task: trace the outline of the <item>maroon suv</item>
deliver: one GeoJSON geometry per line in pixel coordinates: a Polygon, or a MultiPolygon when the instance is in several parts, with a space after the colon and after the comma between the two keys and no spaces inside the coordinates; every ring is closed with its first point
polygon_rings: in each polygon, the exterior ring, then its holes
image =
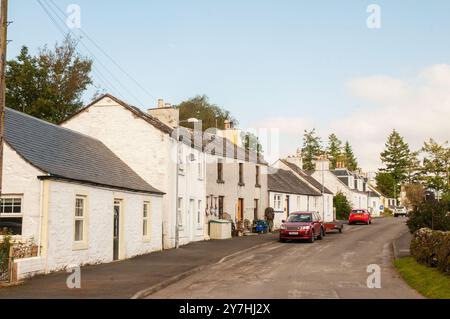
{"type": "Polygon", "coordinates": [[[301,240],[305,239],[312,243],[317,239],[321,240],[325,236],[325,232],[323,223],[319,214],[315,212],[297,212],[295,213],[291,213],[287,221],[283,221],[281,226],[280,233],[280,241],[284,242],[287,240],[301,240]]]}

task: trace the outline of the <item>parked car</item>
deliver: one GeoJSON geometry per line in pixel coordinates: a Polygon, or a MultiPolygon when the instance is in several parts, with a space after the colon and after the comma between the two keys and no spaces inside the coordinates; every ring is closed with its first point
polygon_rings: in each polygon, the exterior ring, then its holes
{"type": "Polygon", "coordinates": [[[287,220],[282,222],[280,233],[280,241],[284,242],[287,240],[308,240],[308,242],[313,243],[317,239],[321,240],[325,235],[325,230],[324,225],[319,214],[315,212],[294,212],[296,213],[291,213],[287,220]]]}
{"type": "Polygon", "coordinates": [[[269,232],[269,225],[267,221],[263,220],[256,220],[253,222],[252,229],[253,233],[257,233],[264,234],[269,232]]]}
{"type": "Polygon", "coordinates": [[[403,206],[397,206],[396,208],[395,206],[394,213],[394,217],[397,217],[402,216],[407,217],[409,215],[408,212],[407,208],[403,206]]]}
{"type": "Polygon", "coordinates": [[[372,217],[370,213],[365,209],[354,209],[350,214],[349,219],[349,223],[350,225],[359,223],[363,223],[367,225],[372,224],[372,217]]]}

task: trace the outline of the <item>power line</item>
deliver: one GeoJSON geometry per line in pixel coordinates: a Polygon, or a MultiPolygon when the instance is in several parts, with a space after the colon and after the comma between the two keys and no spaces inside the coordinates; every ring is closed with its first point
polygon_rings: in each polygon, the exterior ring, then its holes
{"type": "MultiPolygon", "coordinates": [[[[102,62],[88,46],[82,41],[82,37],[78,37],[66,24],[63,18],[47,3],[48,9],[41,0],[36,0],[47,15],[64,36],[67,36],[67,34],[61,27],[55,19],[54,15],[67,29],[69,34],[77,38],[79,43],[88,51],[91,56],[93,60],[97,62],[125,92],[129,94],[139,105],[143,106],[143,104],[134,94],[129,91],[126,87],[102,62]]],[[[111,86],[114,90],[119,91],[103,74],[97,67],[96,73],[100,74],[100,77],[111,86]]]]}
{"type": "MultiPolygon", "coordinates": [[[[150,98],[154,99],[154,96],[142,85],[134,78],[111,57],[96,41],[91,38],[87,32],[86,32],[81,28],[80,27],[80,32],[102,53],[121,71],[133,82],[147,94],[150,98]]],[[[64,11],[56,5],[56,4],[53,0],[49,0],[54,7],[58,10],[64,15],[65,15],[64,11]]]]}

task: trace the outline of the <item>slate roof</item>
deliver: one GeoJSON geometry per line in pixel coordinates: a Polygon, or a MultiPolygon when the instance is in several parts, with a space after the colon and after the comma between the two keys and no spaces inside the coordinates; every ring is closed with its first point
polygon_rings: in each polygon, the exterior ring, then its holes
{"type": "Polygon", "coordinates": [[[5,140],[22,158],[48,175],[44,178],[55,178],[126,190],[148,193],[159,194],[164,194],[146,182],[102,143],[98,140],[65,128],[60,127],[8,108],[5,111],[5,140]]]}
{"type": "MultiPolygon", "coordinates": [[[[193,130],[180,126],[179,135],[184,137],[181,141],[182,143],[198,150],[204,151],[206,146],[209,145],[208,150],[215,149],[215,155],[246,161],[249,159],[256,158],[256,156],[239,147],[235,151],[235,145],[227,139],[214,135],[205,133],[199,138],[195,139],[193,130]],[[223,150],[220,146],[220,143],[225,146],[223,150]]],[[[161,121],[157,118],[142,111],[138,108],[127,103],[117,98],[110,94],[104,94],[86,106],[63,121],[62,124],[86,110],[97,103],[104,98],[108,98],[127,109],[137,117],[142,119],[164,133],[176,137],[176,129],[172,128],[161,121]]],[[[257,159],[259,164],[268,165],[261,157],[257,159]]]]}
{"type": "MultiPolygon", "coordinates": [[[[281,160],[281,162],[287,166],[296,173],[307,181],[307,182],[320,191],[322,191],[323,187],[321,183],[311,176],[303,171],[301,168],[294,164],[286,160],[281,160]]],[[[324,187],[324,193],[329,194],[334,194],[328,188],[324,187]]]]}
{"type": "Polygon", "coordinates": [[[310,187],[293,173],[287,170],[278,169],[276,173],[270,174],[268,176],[268,187],[269,191],[279,192],[283,193],[292,194],[302,195],[317,196],[321,196],[320,192],[310,187]]]}

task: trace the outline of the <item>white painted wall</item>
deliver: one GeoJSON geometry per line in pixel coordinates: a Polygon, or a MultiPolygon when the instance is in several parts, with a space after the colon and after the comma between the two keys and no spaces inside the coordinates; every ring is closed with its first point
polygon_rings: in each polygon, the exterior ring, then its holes
{"type": "Polygon", "coordinates": [[[122,200],[122,210],[120,218],[120,250],[119,259],[125,259],[160,250],[162,249],[161,236],[161,216],[162,196],[140,194],[128,192],[114,191],[107,189],[51,180],[49,188],[48,232],[47,253],[45,257],[46,271],[53,271],[63,269],[68,265],[79,265],[105,263],[113,261],[113,222],[114,200],[118,199],[122,200]],[[87,249],[77,249],[74,245],[74,223],[75,201],[77,195],[87,196],[87,249]],[[150,240],[144,239],[143,234],[143,204],[146,200],[150,202],[151,230],[150,240]]]}
{"type": "MultiPolygon", "coordinates": [[[[325,222],[331,222],[334,220],[333,199],[333,194],[323,194],[322,196],[317,198],[318,199],[312,200],[315,202],[310,206],[315,208],[314,210],[320,213],[322,217],[325,222]]],[[[322,189],[317,189],[312,185],[304,178],[293,170],[291,170],[289,166],[285,165],[282,161],[278,160],[273,166],[276,168],[287,170],[291,171],[294,174],[301,180],[312,188],[317,190],[318,192],[322,192],[322,189]]],[[[321,184],[321,174],[319,181],[321,184]]]]}
{"type": "Polygon", "coordinates": [[[41,183],[37,178],[38,175],[46,175],[41,171],[28,163],[7,144],[5,142],[4,147],[3,177],[2,188],[4,197],[8,197],[8,195],[20,195],[22,199],[23,223],[21,239],[26,240],[34,238],[37,243],[39,239],[41,187],[41,183]]]}
{"type": "MultiPolygon", "coordinates": [[[[163,235],[164,249],[175,247],[176,213],[176,140],[156,128],[142,119],[137,117],[127,109],[108,98],[105,98],[66,122],[63,126],[96,138],[100,140],[145,180],[153,186],[166,193],[163,200],[163,235]]],[[[200,199],[204,209],[206,180],[197,178],[197,163],[188,163],[187,174],[180,176],[179,185],[180,196],[183,200],[183,209],[182,216],[188,216],[189,199],[193,198],[197,204],[200,199]]],[[[204,239],[204,223],[197,225],[189,224],[184,224],[180,233],[180,240],[181,244],[204,239]]]]}
{"type": "MultiPolygon", "coordinates": [[[[251,162],[247,162],[206,154],[206,195],[209,196],[209,201],[211,201],[211,196],[215,199],[220,196],[224,196],[224,212],[230,214],[233,220],[236,221],[238,198],[244,198],[244,220],[247,219],[252,222],[254,218],[255,199],[258,199],[258,219],[264,219],[265,210],[268,206],[267,170],[267,166],[258,164],[251,162]],[[217,183],[217,163],[220,158],[224,162],[223,169],[223,178],[225,182],[224,184],[217,183]],[[239,186],[239,163],[244,163],[244,180],[245,186],[239,186]],[[260,187],[256,187],[256,166],[260,167],[260,187]]],[[[214,216],[208,215],[209,220],[217,219],[218,215],[214,216]]]]}

